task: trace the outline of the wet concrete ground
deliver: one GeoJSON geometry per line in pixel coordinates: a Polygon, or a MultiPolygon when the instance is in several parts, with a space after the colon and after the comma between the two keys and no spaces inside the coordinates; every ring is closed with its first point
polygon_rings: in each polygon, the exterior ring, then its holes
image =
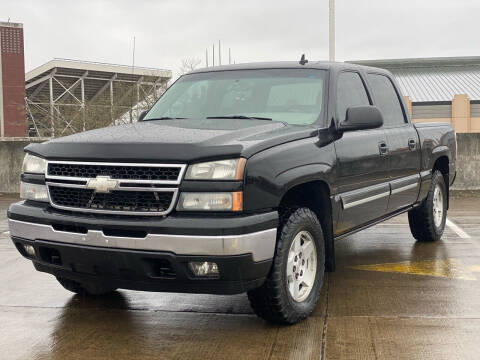
{"type": "Polygon", "coordinates": [[[447,227],[442,241],[430,244],[416,244],[409,231],[406,215],[401,216],[337,242],[337,272],[328,275],[319,304],[311,317],[298,325],[287,327],[269,325],[252,314],[245,295],[228,296],[186,295],[139,292],[121,290],[106,298],[90,299],[73,295],[62,288],[52,276],[36,272],[31,264],[17,253],[9,239],[5,211],[14,198],[0,196],[0,359],[344,359],[480,359],[480,194],[460,193],[453,198],[449,218],[458,228],[447,227]]]}

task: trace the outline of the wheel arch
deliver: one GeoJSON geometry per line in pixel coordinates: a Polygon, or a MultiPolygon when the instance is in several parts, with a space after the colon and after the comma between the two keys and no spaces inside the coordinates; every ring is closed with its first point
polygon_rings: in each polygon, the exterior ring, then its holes
{"type": "Polygon", "coordinates": [[[331,190],[328,182],[323,179],[318,179],[314,180],[308,180],[300,183],[296,182],[287,188],[280,200],[279,209],[280,214],[287,209],[293,207],[307,207],[313,211],[317,216],[322,226],[322,230],[324,234],[326,260],[325,258],[326,271],[334,271],[335,267],[335,253],[334,248],[333,225],[331,195],[331,190]]]}
{"type": "Polygon", "coordinates": [[[449,159],[447,155],[445,154],[440,154],[435,160],[435,161],[432,167],[432,175],[437,170],[441,172],[443,176],[447,194],[447,210],[449,207],[449,174],[449,159]]]}

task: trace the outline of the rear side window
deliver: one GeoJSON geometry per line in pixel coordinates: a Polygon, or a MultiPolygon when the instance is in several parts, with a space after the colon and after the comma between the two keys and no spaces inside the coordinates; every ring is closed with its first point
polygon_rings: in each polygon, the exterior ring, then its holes
{"type": "Polygon", "coordinates": [[[337,99],[336,114],[339,121],[345,120],[347,108],[354,106],[370,105],[367,93],[359,74],[354,72],[343,72],[339,74],[337,84],[337,99]]]}
{"type": "Polygon", "coordinates": [[[384,120],[384,126],[399,126],[405,124],[405,117],[396,91],[390,79],[384,75],[374,74],[368,74],[368,80],[373,96],[374,103],[382,112],[384,120]]]}

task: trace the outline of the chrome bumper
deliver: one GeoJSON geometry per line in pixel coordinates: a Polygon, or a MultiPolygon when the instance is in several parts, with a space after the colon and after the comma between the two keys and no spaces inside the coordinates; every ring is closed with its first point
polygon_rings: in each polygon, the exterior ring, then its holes
{"type": "Polygon", "coordinates": [[[238,255],[251,253],[255,262],[273,258],[275,248],[277,228],[257,232],[239,235],[214,236],[177,235],[155,234],[148,234],[142,238],[107,236],[100,230],[90,230],[85,234],[55,230],[52,226],[9,219],[10,236],[31,240],[43,240],[82,245],[124,249],[160,251],[171,252],[178,255],[202,255],[207,256],[238,255]]]}

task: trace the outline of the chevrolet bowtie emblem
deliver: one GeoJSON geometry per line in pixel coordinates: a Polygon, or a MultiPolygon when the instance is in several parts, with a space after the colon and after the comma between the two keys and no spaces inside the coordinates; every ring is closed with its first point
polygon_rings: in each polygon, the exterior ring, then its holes
{"type": "Polygon", "coordinates": [[[98,193],[108,193],[112,190],[116,188],[118,184],[118,181],[110,178],[109,176],[97,176],[97,177],[93,179],[89,179],[87,183],[87,188],[92,189],[93,189],[98,193]]]}

